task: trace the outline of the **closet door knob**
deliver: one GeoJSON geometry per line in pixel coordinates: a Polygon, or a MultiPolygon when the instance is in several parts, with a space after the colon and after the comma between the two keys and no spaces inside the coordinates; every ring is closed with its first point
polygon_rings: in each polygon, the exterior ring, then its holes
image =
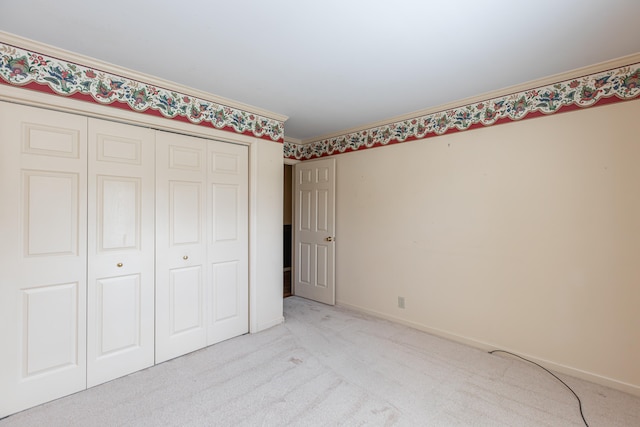
{"type": "Polygon", "coordinates": [[[120,267],[118,268],[123,267],[123,263],[119,262],[121,263],[117,263],[117,267],[120,267]]]}
{"type": "Polygon", "coordinates": [[[183,260],[187,260],[188,258],[187,254],[186,256],[185,254],[183,257],[183,260]]]}

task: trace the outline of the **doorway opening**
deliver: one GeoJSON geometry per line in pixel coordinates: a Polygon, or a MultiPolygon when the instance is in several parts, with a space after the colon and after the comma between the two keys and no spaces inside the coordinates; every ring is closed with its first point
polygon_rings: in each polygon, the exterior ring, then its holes
{"type": "Polygon", "coordinates": [[[293,166],[284,164],[284,179],[283,192],[284,196],[283,217],[283,298],[293,295],[291,272],[292,274],[292,247],[293,243],[292,238],[293,199],[293,166]]]}

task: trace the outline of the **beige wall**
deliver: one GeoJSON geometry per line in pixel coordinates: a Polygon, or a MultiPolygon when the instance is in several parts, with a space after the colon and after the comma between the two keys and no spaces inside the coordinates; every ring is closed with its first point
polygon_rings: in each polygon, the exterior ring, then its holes
{"type": "Polygon", "coordinates": [[[495,347],[510,350],[542,362],[551,367],[640,395],[640,135],[638,128],[640,101],[626,102],[336,156],[337,160],[337,304],[352,306],[485,348],[495,347]],[[397,296],[405,297],[406,309],[397,309],[397,296]]]}
{"type": "Polygon", "coordinates": [[[256,242],[250,253],[250,282],[254,284],[250,289],[251,307],[255,307],[255,311],[250,314],[250,332],[258,332],[283,322],[283,278],[282,274],[283,256],[282,224],[283,212],[283,143],[262,140],[251,146],[250,156],[252,169],[255,173],[251,176],[251,183],[256,189],[250,202],[255,209],[255,215],[251,217],[250,232],[256,242]]]}

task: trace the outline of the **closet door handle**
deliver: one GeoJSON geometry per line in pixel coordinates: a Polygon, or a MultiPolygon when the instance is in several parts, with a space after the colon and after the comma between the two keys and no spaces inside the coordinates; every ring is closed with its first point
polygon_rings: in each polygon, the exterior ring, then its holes
{"type": "Polygon", "coordinates": [[[185,254],[182,258],[184,259],[182,260],[188,260],[188,256],[186,255],[185,254]]]}
{"type": "Polygon", "coordinates": [[[119,262],[121,263],[117,263],[117,267],[120,267],[118,268],[123,267],[123,263],[119,262]]]}

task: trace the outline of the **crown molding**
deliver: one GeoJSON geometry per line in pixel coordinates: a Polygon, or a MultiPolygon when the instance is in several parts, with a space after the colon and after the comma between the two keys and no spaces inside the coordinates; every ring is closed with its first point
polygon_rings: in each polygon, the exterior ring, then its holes
{"type": "Polygon", "coordinates": [[[60,59],[92,68],[96,68],[103,71],[174,91],[184,93],[213,102],[257,114],[280,121],[285,121],[290,117],[267,110],[183,85],[171,81],[106,62],[92,57],[76,53],[47,44],[5,32],[0,30],[0,42],[45,54],[60,59]]]}
{"type": "Polygon", "coordinates": [[[36,90],[122,108],[129,108],[134,111],[187,121],[193,124],[209,124],[221,130],[246,134],[282,142],[284,138],[284,123],[289,117],[275,113],[132,70],[9,33],[0,31],[0,83],[36,90]],[[133,91],[143,92],[136,100],[133,91]],[[68,77],[69,81],[57,74],[56,70],[68,77]]]}
{"type": "Polygon", "coordinates": [[[345,135],[381,126],[412,119],[418,117],[448,110],[459,107],[509,95],[539,87],[551,85],[563,81],[586,76],[621,67],[635,63],[640,63],[640,53],[633,54],[564,72],[518,84],[440,105],[419,110],[377,121],[319,136],[302,140],[298,143],[304,145],[345,135]]]}
{"type": "Polygon", "coordinates": [[[640,53],[628,56],[494,91],[436,107],[423,110],[339,132],[324,137],[305,140],[300,144],[285,142],[284,151],[286,157],[304,160],[421,139],[457,131],[462,131],[567,111],[634,99],[640,95],[640,53]]]}
{"type": "Polygon", "coordinates": [[[285,136],[284,141],[293,144],[301,144],[304,142],[300,139],[299,139],[291,137],[285,136]]]}

